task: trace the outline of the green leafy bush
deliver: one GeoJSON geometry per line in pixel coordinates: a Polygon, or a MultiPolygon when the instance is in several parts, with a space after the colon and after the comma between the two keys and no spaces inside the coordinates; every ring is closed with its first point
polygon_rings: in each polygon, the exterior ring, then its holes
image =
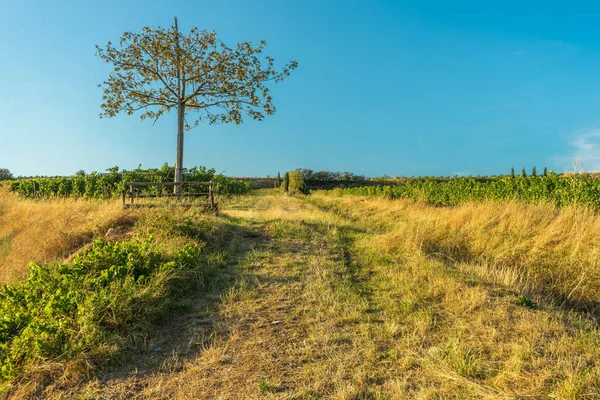
{"type": "Polygon", "coordinates": [[[290,194],[305,193],[305,185],[304,176],[301,172],[297,171],[289,172],[289,176],[288,191],[290,194]]]}
{"type": "Polygon", "coordinates": [[[248,193],[253,183],[241,180],[237,180],[221,174],[214,176],[213,181],[217,182],[216,190],[217,194],[226,196],[231,195],[236,195],[248,193]]]}
{"type": "Polygon", "coordinates": [[[519,296],[517,300],[517,304],[524,307],[531,308],[535,308],[537,307],[537,303],[532,300],[528,297],[524,296],[519,296]]]}
{"type": "Polygon", "coordinates": [[[4,379],[10,379],[27,369],[30,363],[46,360],[67,360],[77,357],[85,357],[97,366],[111,359],[133,344],[130,339],[137,335],[147,333],[167,315],[170,305],[182,295],[203,286],[204,280],[209,279],[213,263],[209,262],[199,246],[186,246],[170,258],[151,250],[152,237],[147,241],[107,242],[101,239],[95,241],[91,247],[68,264],[50,265],[31,263],[27,280],[21,283],[6,286],[0,290],[0,376],[4,379]]]}

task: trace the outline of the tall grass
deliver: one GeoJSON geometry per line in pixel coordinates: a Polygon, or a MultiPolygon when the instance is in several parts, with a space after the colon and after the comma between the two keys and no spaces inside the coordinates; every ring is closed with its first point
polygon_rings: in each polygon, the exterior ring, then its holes
{"type": "Polygon", "coordinates": [[[136,217],[130,213],[125,213],[118,202],[98,202],[70,199],[57,199],[53,201],[41,202],[19,199],[16,194],[8,192],[7,188],[0,187],[0,283],[14,283],[26,275],[28,262],[35,260],[44,263],[61,262],[84,245],[91,242],[94,238],[104,236],[109,228],[122,229],[132,225],[136,217]]]}
{"type": "MultiPolygon", "coordinates": [[[[567,207],[560,210],[549,204],[525,205],[517,201],[468,203],[457,207],[435,207],[405,199],[394,200],[350,196],[338,198],[337,204],[348,214],[361,218],[367,218],[371,229],[385,228],[385,232],[374,237],[384,251],[406,250],[413,247],[432,257],[451,261],[481,265],[490,277],[538,293],[544,293],[555,298],[559,304],[566,300],[590,306],[600,302],[600,265],[597,261],[600,255],[600,216],[575,206],[567,207]]],[[[336,196],[336,190],[315,196],[336,196]]]]}

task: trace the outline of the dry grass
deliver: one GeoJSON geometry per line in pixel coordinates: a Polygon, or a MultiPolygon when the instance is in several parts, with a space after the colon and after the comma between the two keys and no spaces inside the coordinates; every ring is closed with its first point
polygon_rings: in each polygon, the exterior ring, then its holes
{"type": "Polygon", "coordinates": [[[568,296],[572,303],[591,306],[600,302],[600,266],[597,262],[600,255],[600,216],[575,208],[569,208],[559,211],[550,206],[513,203],[494,203],[465,205],[458,207],[432,207],[406,200],[392,200],[349,197],[335,199],[321,196],[344,213],[363,220],[363,224],[373,233],[373,239],[380,250],[393,253],[414,251],[455,264],[459,263],[473,271],[482,271],[486,278],[494,277],[495,282],[522,289],[528,293],[553,295],[561,302],[568,296]]]}
{"type": "Polygon", "coordinates": [[[397,361],[385,374],[383,392],[395,398],[545,398],[549,396],[562,399],[596,398],[600,392],[600,335],[595,314],[571,311],[583,307],[594,312],[599,288],[597,278],[600,269],[596,265],[599,218],[574,209],[558,212],[549,207],[512,204],[490,204],[470,205],[454,208],[436,208],[411,202],[358,198],[336,198],[316,196],[311,200],[323,208],[345,216],[367,233],[356,237],[355,252],[372,271],[370,283],[375,291],[374,302],[380,308],[384,326],[379,337],[397,361]],[[540,305],[531,309],[519,301],[522,295],[533,297],[540,305]],[[563,308],[558,306],[569,293],[572,300],[563,308]],[[404,378],[393,380],[394,375],[404,378]]]}
{"type": "Polygon", "coordinates": [[[157,368],[149,368],[142,374],[125,366],[118,378],[102,378],[68,389],[49,388],[46,398],[114,398],[309,399],[314,398],[349,399],[570,399],[599,398],[600,387],[600,329],[593,313],[578,310],[587,305],[590,311],[600,292],[598,282],[599,269],[595,264],[600,233],[599,218],[570,208],[559,213],[550,207],[509,204],[468,205],[455,208],[435,208],[411,202],[314,195],[309,198],[294,198],[268,193],[234,199],[224,207],[221,219],[227,224],[245,229],[229,243],[229,270],[234,282],[222,289],[213,306],[194,318],[211,321],[206,327],[188,327],[183,336],[192,338],[184,353],[174,353],[157,368]],[[261,236],[243,234],[250,229],[261,236]],[[569,293],[571,301],[560,307],[569,293]]]}
{"type": "Polygon", "coordinates": [[[106,202],[75,200],[70,199],[46,201],[23,200],[8,192],[6,188],[0,187],[0,283],[12,283],[21,278],[27,273],[27,266],[30,261],[37,261],[47,263],[62,261],[95,237],[105,235],[109,227],[129,226],[133,222],[125,215],[119,202],[106,202]]]}

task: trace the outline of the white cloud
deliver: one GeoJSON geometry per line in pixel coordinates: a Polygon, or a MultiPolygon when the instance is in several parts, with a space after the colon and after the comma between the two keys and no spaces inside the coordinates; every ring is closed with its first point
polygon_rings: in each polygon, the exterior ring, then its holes
{"type": "Polygon", "coordinates": [[[578,160],[582,163],[581,167],[588,172],[595,172],[600,171],[600,129],[599,129],[582,132],[575,135],[570,143],[573,148],[571,155],[562,159],[567,170],[573,170],[573,165],[568,165],[578,160]]]}

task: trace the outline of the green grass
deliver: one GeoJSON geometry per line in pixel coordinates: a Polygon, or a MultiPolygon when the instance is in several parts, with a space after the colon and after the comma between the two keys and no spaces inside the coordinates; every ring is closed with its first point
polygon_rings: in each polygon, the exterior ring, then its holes
{"type": "Polygon", "coordinates": [[[0,238],[0,254],[5,251],[7,251],[10,247],[11,243],[11,239],[12,239],[11,235],[9,235],[2,238],[0,238]]]}

